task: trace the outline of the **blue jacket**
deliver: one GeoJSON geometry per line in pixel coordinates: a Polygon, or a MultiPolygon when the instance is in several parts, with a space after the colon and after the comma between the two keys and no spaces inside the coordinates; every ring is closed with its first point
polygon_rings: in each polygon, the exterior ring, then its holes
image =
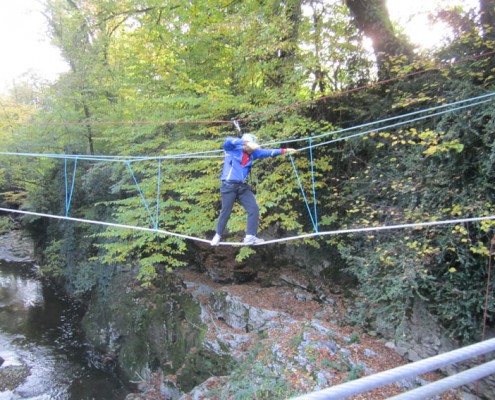
{"type": "Polygon", "coordinates": [[[254,160],[261,158],[265,158],[280,155],[285,153],[285,149],[255,149],[250,155],[243,150],[244,141],[240,138],[229,137],[225,140],[224,145],[225,155],[222,175],[221,176],[221,181],[245,181],[248,177],[254,160]]]}

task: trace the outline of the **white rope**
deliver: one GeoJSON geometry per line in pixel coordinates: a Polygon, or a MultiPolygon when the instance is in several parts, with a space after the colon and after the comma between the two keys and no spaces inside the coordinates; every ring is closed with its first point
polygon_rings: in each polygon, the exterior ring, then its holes
{"type": "Polygon", "coordinates": [[[29,215],[52,218],[63,220],[93,224],[119,228],[150,232],[155,233],[178,237],[180,238],[193,240],[207,243],[211,242],[208,240],[199,238],[188,235],[181,234],[168,231],[160,229],[156,229],[136,226],[121,224],[112,223],[78,218],[61,216],[28,211],[22,210],[17,210],[4,208],[0,208],[0,211],[29,215]]]}
{"type": "MultiPolygon", "coordinates": [[[[437,221],[431,221],[415,223],[391,225],[345,229],[304,234],[277,239],[267,240],[255,246],[258,246],[286,242],[301,239],[316,238],[314,237],[358,233],[375,232],[389,230],[419,228],[431,226],[485,221],[490,220],[495,220],[495,215],[478,217],[437,221]]],[[[205,243],[210,243],[210,240],[192,236],[159,229],[120,224],[70,217],[20,210],[4,208],[0,208],[0,211],[58,219],[106,226],[162,234],[205,243]]],[[[250,246],[240,242],[220,242],[219,245],[230,246],[250,246]]]]}
{"type": "Polygon", "coordinates": [[[298,235],[298,236],[289,237],[265,241],[263,244],[268,244],[284,242],[297,239],[313,238],[319,236],[325,236],[356,233],[373,232],[388,230],[401,229],[420,228],[429,226],[453,224],[472,222],[476,222],[488,220],[495,220],[495,215],[490,215],[492,216],[466,218],[460,219],[455,219],[439,221],[430,221],[415,223],[369,227],[354,228],[319,232],[298,235]]]}

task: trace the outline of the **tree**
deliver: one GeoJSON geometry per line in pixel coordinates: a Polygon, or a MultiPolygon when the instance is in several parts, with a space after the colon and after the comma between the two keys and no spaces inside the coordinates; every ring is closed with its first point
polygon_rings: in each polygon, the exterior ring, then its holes
{"type": "Polygon", "coordinates": [[[391,71],[397,60],[405,64],[410,63],[413,59],[413,53],[411,45],[404,39],[400,38],[395,34],[389,15],[386,4],[386,0],[345,0],[354,17],[356,25],[365,35],[371,39],[374,51],[377,61],[378,73],[380,80],[384,80],[393,75],[391,71]]]}
{"type": "Polygon", "coordinates": [[[481,23],[483,27],[483,36],[485,41],[495,41],[495,0],[480,0],[479,5],[480,3],[480,17],[481,23]]]}
{"type": "MultiPolygon", "coordinates": [[[[480,19],[482,26],[483,38],[484,44],[486,51],[493,51],[495,48],[495,0],[480,0],[480,19]]],[[[493,79],[495,72],[495,57],[491,57],[486,67],[484,77],[493,79]]]]}

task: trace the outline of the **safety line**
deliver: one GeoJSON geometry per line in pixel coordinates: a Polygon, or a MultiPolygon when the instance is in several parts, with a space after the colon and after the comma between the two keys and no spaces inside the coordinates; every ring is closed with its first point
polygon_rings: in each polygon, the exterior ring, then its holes
{"type": "Polygon", "coordinates": [[[76,172],[77,168],[77,162],[78,158],[77,157],[74,159],[73,168],[72,180],[71,184],[70,191],[69,193],[68,182],[67,159],[66,157],[64,160],[64,171],[65,191],[65,212],[67,217],[69,214],[72,197],[74,192],[76,172]]]}
{"type": "Polygon", "coordinates": [[[218,149],[216,150],[212,150],[200,152],[188,153],[172,155],[152,156],[123,156],[115,155],[111,156],[103,155],[86,155],[80,154],[74,155],[66,154],[44,153],[9,152],[0,152],[0,155],[9,156],[15,156],[34,157],[54,159],[61,159],[65,158],[99,162],[110,162],[123,163],[143,161],[153,161],[158,159],[165,160],[187,159],[202,158],[200,159],[211,158],[223,158],[224,150],[218,149]]]}
{"type": "Polygon", "coordinates": [[[291,154],[289,153],[290,160],[300,189],[310,217],[312,223],[314,228],[315,232],[318,232],[318,228],[317,223],[313,215],[307,198],[305,192],[304,188],[301,181],[293,158],[291,154]]]}
{"type": "Polygon", "coordinates": [[[141,198],[142,202],[155,229],[157,228],[157,224],[158,222],[154,219],[147,202],[135,175],[129,162],[126,163],[126,164],[130,172],[136,187],[141,198]]]}
{"type": "MultiPolygon", "coordinates": [[[[318,143],[312,145],[313,148],[322,146],[340,141],[346,140],[354,138],[368,134],[380,130],[395,128],[399,126],[405,125],[427,119],[442,115],[450,112],[457,111],[474,106],[481,105],[494,100],[489,99],[466,105],[457,107],[453,109],[447,110],[442,111],[424,116],[421,116],[410,120],[398,122],[393,124],[388,125],[349,135],[318,143]]],[[[298,148],[297,151],[301,151],[308,150],[310,146],[305,146],[307,147],[298,148]]]]}
{"type": "MultiPolygon", "coordinates": [[[[341,137],[328,141],[312,144],[313,148],[331,143],[363,135],[381,130],[400,126],[452,112],[487,103],[494,100],[495,92],[485,94],[441,105],[396,116],[390,117],[356,126],[328,132],[313,136],[288,140],[264,143],[261,145],[268,146],[279,144],[289,144],[310,139],[320,139],[329,136],[345,132],[352,131],[371,126],[424,113],[443,109],[449,107],[456,106],[456,107],[430,114],[384,126],[380,126],[369,130],[341,137]],[[472,102],[469,104],[462,104],[472,102]]],[[[0,155],[26,156],[50,158],[77,158],[81,160],[95,161],[118,162],[127,163],[127,162],[150,161],[160,159],[164,160],[177,159],[208,158],[219,158],[223,157],[223,150],[218,149],[196,152],[156,156],[121,156],[91,155],[67,155],[43,153],[0,152],[0,155]]],[[[308,146],[296,149],[297,152],[307,150],[311,147],[308,146]]]]}
{"type": "MultiPolygon", "coordinates": [[[[449,63],[445,63],[421,70],[412,72],[402,75],[384,80],[334,93],[314,99],[298,102],[271,110],[241,118],[234,120],[237,122],[245,122],[265,116],[274,114],[291,109],[300,107],[332,98],[390,83],[396,81],[409,78],[413,76],[420,75],[432,71],[454,66],[460,63],[472,61],[495,54],[495,50],[471,56],[449,63]]],[[[17,125],[42,125],[49,126],[72,125],[170,125],[193,124],[232,124],[233,120],[214,119],[212,120],[194,120],[156,121],[89,121],[67,122],[48,122],[36,121],[16,122],[17,125]]]]}
{"type": "MultiPolygon", "coordinates": [[[[460,106],[461,104],[489,98],[495,96],[495,92],[491,92],[485,94],[440,105],[403,114],[365,123],[359,125],[332,131],[313,136],[310,138],[317,139],[346,132],[360,129],[396,120],[421,114],[428,112],[435,111],[445,108],[456,106],[460,106]]],[[[266,146],[278,144],[289,144],[308,140],[308,136],[303,138],[299,138],[282,141],[276,141],[264,143],[266,146]]],[[[455,107],[454,109],[445,111],[445,113],[458,110],[455,107]]],[[[470,105],[466,105],[463,108],[472,106],[470,105]]],[[[471,105],[477,105],[481,103],[475,103],[471,105]]],[[[434,114],[433,116],[442,114],[434,114]]]]}
{"type": "MultiPolygon", "coordinates": [[[[267,240],[255,246],[258,247],[264,245],[280,243],[303,239],[308,239],[318,237],[347,234],[376,232],[399,229],[408,229],[421,228],[431,226],[455,224],[495,220],[495,215],[490,216],[434,221],[430,221],[415,223],[356,228],[336,230],[303,234],[289,237],[267,240]]],[[[121,228],[148,232],[162,234],[205,243],[210,243],[210,240],[164,230],[114,223],[61,216],[50,214],[4,208],[0,208],[0,210],[9,213],[14,213],[44,217],[77,222],[121,228]]],[[[240,242],[220,242],[220,245],[235,246],[250,246],[240,242]]]]}

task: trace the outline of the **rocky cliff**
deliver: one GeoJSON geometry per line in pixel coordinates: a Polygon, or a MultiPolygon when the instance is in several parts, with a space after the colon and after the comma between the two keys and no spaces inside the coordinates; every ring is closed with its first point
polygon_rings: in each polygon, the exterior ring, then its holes
{"type": "MultiPolygon", "coordinates": [[[[231,254],[211,252],[195,266],[163,275],[149,288],[140,288],[130,271],[121,271],[116,274],[105,296],[93,299],[84,320],[88,337],[126,379],[135,384],[135,393],[128,396],[128,400],[147,399],[201,399],[260,398],[281,399],[323,388],[406,363],[407,352],[400,346],[351,326],[346,318],[352,307],[352,298],[336,285],[329,285],[311,269],[304,269],[297,265],[296,256],[293,264],[282,267],[273,260],[271,265],[260,255],[256,263],[244,264],[235,262],[231,254]]],[[[435,373],[379,389],[360,398],[384,399],[441,376],[435,373]]],[[[467,393],[448,392],[441,399],[466,399],[467,393]]]]}

